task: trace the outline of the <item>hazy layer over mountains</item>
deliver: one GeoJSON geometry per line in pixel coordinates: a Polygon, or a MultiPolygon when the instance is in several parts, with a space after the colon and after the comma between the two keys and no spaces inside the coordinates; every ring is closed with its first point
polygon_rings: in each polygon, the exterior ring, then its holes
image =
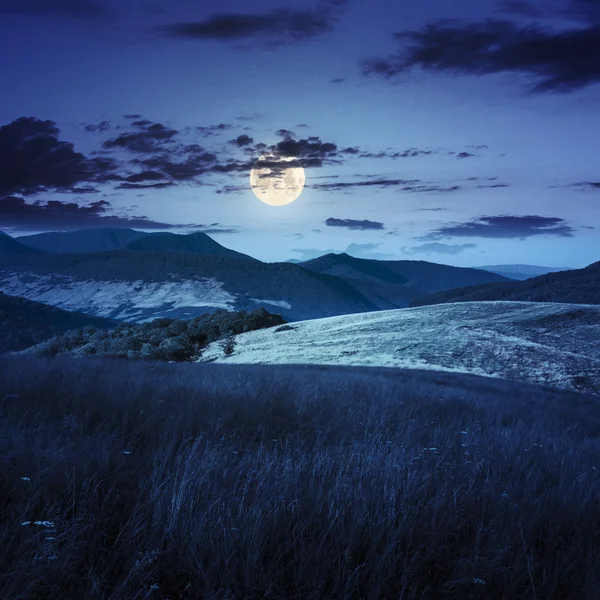
{"type": "Polygon", "coordinates": [[[512,265],[502,265],[480,266],[476,268],[499,274],[514,280],[524,280],[549,273],[571,270],[570,268],[563,268],[539,266],[519,264],[514,264],[512,265]]]}

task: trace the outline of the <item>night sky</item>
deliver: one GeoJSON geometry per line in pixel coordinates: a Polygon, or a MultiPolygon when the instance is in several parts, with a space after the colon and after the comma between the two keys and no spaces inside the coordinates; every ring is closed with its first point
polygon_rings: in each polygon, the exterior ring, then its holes
{"type": "Polygon", "coordinates": [[[392,0],[303,0],[292,3],[279,0],[223,0],[217,3],[187,0],[0,0],[0,229],[12,234],[112,226],[173,232],[205,231],[223,245],[268,261],[311,258],[334,250],[365,258],[418,259],[462,266],[520,263],[579,268],[600,259],[600,4],[597,0],[504,1],[462,0],[459,8],[444,0],[411,3],[392,0]],[[306,170],[306,188],[295,202],[278,208],[261,203],[250,190],[249,168],[267,150],[298,159],[306,170]]]}

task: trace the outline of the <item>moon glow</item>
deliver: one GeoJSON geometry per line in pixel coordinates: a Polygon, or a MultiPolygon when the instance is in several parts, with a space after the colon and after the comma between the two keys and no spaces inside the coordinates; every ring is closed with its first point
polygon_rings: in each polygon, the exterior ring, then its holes
{"type": "Polygon", "coordinates": [[[292,157],[283,157],[272,155],[262,155],[255,163],[250,173],[250,183],[252,190],[258,199],[271,206],[281,206],[289,204],[298,198],[302,192],[305,184],[305,172],[298,160],[292,157]]]}

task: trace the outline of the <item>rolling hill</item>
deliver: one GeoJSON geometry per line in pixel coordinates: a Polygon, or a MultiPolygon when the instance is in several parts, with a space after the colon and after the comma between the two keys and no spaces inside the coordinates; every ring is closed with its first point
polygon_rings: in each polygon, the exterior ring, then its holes
{"type": "Polygon", "coordinates": [[[366,298],[379,309],[387,309],[408,307],[410,302],[418,298],[438,291],[470,285],[504,281],[509,281],[506,277],[486,271],[438,264],[425,261],[384,261],[355,258],[345,253],[337,254],[332,253],[298,264],[302,267],[314,272],[336,276],[345,281],[366,298]]]}
{"type": "Polygon", "coordinates": [[[414,307],[435,304],[459,302],[501,300],[514,301],[554,302],[585,304],[600,304],[600,262],[596,262],[584,268],[552,273],[517,282],[508,282],[466,287],[441,292],[413,300],[410,305],[414,307]]]}
{"type": "Polygon", "coordinates": [[[44,304],[27,300],[23,298],[9,296],[0,292],[0,353],[9,351],[20,350],[41,342],[55,335],[61,334],[68,330],[91,326],[101,329],[107,329],[117,326],[119,322],[66,311],[44,304]]]}
{"type": "Polygon", "coordinates": [[[522,381],[589,393],[600,394],[600,306],[520,302],[471,302],[467,304],[452,304],[347,315],[309,321],[237,335],[234,354],[225,357],[219,345],[211,344],[200,360],[231,363],[352,365],[428,369],[522,381]]]}

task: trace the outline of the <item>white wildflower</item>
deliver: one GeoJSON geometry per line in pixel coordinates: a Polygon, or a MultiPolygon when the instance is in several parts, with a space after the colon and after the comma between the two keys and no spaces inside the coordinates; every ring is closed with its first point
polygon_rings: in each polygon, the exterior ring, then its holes
{"type": "Polygon", "coordinates": [[[46,521],[35,521],[35,525],[42,526],[48,528],[54,528],[55,525],[54,522],[48,521],[44,520],[46,521]]]}

